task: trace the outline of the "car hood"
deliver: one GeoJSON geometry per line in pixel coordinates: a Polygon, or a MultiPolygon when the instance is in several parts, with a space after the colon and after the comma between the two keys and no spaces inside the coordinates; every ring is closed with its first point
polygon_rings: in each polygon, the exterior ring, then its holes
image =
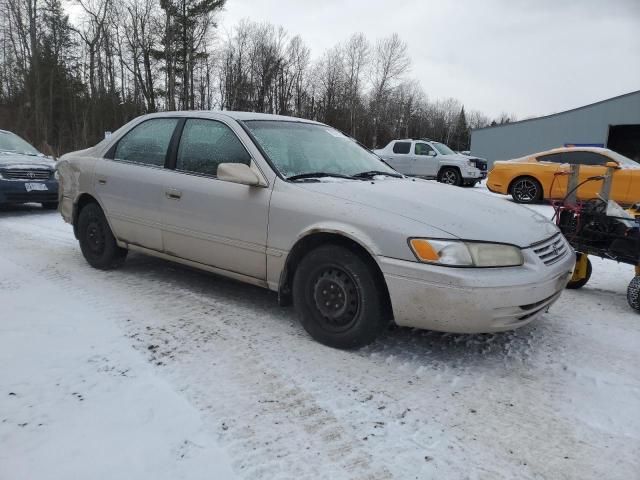
{"type": "Polygon", "coordinates": [[[55,169],[55,162],[49,158],[44,156],[35,156],[13,153],[0,152],[0,168],[14,167],[23,168],[40,168],[55,169]]]}
{"type": "Polygon", "coordinates": [[[460,239],[506,243],[524,247],[546,239],[558,232],[557,227],[542,215],[528,208],[513,204],[508,200],[460,188],[418,179],[385,179],[374,181],[337,181],[300,183],[299,186],[304,189],[370,207],[373,215],[379,218],[381,212],[404,217],[442,231],[460,239]]]}
{"type": "Polygon", "coordinates": [[[440,154],[438,156],[439,159],[444,160],[467,161],[472,160],[484,160],[478,157],[472,156],[468,156],[460,154],[450,154],[446,155],[440,154]]]}

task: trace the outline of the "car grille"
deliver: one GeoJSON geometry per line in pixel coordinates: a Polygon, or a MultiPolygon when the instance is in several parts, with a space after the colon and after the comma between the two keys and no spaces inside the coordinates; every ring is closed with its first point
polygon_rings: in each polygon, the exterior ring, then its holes
{"type": "Polygon", "coordinates": [[[2,177],[6,179],[17,180],[22,180],[27,181],[34,180],[39,181],[48,180],[51,176],[52,171],[41,169],[9,169],[0,171],[2,177]]]}
{"type": "Polygon", "coordinates": [[[483,172],[486,172],[487,170],[487,162],[479,159],[474,159],[472,160],[474,163],[476,168],[477,168],[483,172]]]}
{"type": "Polygon", "coordinates": [[[548,239],[537,244],[533,245],[533,252],[547,265],[551,265],[562,259],[568,252],[568,246],[561,233],[558,233],[548,239]]]}

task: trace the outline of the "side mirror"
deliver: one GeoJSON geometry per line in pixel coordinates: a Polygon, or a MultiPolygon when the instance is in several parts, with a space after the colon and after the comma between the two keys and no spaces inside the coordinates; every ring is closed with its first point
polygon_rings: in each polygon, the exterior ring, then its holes
{"type": "Polygon", "coordinates": [[[222,163],[218,165],[217,172],[217,178],[220,180],[251,186],[257,186],[261,184],[259,176],[246,164],[236,163],[222,163]]]}
{"type": "Polygon", "coordinates": [[[428,156],[434,157],[438,155],[437,154],[434,150],[432,150],[428,152],[428,156]]]}
{"type": "Polygon", "coordinates": [[[607,161],[605,165],[606,168],[620,169],[620,165],[617,162],[613,161],[607,161]]]}

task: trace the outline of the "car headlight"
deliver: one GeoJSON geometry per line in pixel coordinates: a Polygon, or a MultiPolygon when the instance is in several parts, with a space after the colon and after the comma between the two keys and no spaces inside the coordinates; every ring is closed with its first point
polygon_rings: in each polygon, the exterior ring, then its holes
{"type": "Polygon", "coordinates": [[[474,161],[470,160],[466,162],[469,167],[474,167],[476,166],[474,161]]]}
{"type": "Polygon", "coordinates": [[[525,262],[521,249],[512,245],[469,241],[414,238],[409,240],[409,244],[416,258],[421,262],[454,267],[501,267],[520,266],[525,262]]]}

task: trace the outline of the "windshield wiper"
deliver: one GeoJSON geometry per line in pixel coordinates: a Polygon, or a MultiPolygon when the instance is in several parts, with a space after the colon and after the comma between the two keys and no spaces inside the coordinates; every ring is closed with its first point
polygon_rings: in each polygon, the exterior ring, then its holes
{"type": "Polygon", "coordinates": [[[353,179],[354,177],[342,174],[337,173],[321,172],[308,172],[287,177],[287,180],[292,181],[307,179],[315,179],[325,177],[333,177],[338,178],[353,179]]]}
{"type": "Polygon", "coordinates": [[[353,178],[372,178],[372,177],[381,175],[388,176],[396,178],[400,178],[404,177],[401,174],[392,172],[379,171],[375,170],[370,170],[372,171],[367,171],[358,173],[354,175],[353,174],[353,178]]]}

